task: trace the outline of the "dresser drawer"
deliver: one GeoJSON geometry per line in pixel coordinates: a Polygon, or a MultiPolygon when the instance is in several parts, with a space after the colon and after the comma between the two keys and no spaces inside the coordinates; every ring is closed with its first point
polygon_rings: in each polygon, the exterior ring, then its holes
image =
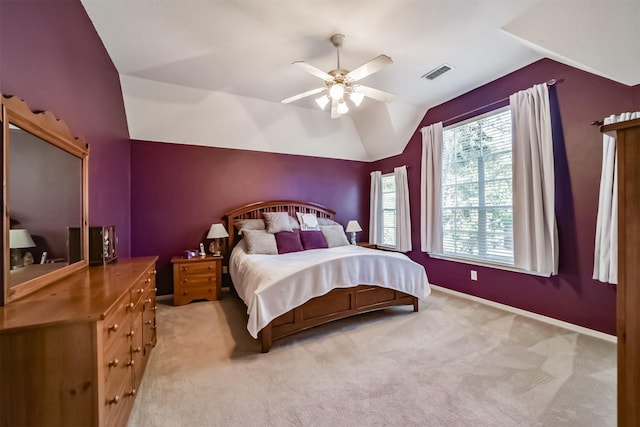
{"type": "Polygon", "coordinates": [[[131,323],[131,315],[132,309],[128,292],[124,297],[119,299],[117,303],[107,313],[104,320],[102,321],[104,348],[106,352],[118,342],[123,341],[128,341],[128,334],[130,333],[131,323]]]}
{"type": "Polygon", "coordinates": [[[196,286],[184,288],[181,290],[179,295],[174,295],[174,297],[186,302],[192,301],[198,299],[206,299],[213,300],[218,299],[216,292],[216,288],[215,283],[214,285],[196,286]]]}
{"type": "Polygon", "coordinates": [[[200,287],[211,286],[216,287],[216,275],[197,275],[196,274],[185,276],[183,275],[180,280],[180,287],[200,287]]]}

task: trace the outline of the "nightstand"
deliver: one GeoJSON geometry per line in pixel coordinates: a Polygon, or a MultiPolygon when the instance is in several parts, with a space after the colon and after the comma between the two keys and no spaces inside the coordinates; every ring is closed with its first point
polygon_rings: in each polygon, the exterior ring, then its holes
{"type": "Polygon", "coordinates": [[[357,246],[365,247],[367,248],[376,249],[377,247],[377,245],[372,243],[366,242],[357,242],[357,246]]]}
{"type": "Polygon", "coordinates": [[[177,306],[186,304],[194,300],[203,299],[213,301],[221,298],[221,290],[222,256],[208,256],[202,257],[195,257],[190,259],[179,257],[173,257],[171,260],[173,267],[174,305],[177,306]]]}

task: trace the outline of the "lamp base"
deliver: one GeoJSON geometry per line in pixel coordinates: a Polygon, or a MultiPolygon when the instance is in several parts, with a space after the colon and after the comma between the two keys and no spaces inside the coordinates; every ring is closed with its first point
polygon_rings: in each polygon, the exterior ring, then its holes
{"type": "Polygon", "coordinates": [[[213,256],[220,256],[221,254],[220,246],[216,239],[213,239],[215,240],[211,242],[209,246],[209,250],[213,256]]]}
{"type": "Polygon", "coordinates": [[[356,232],[350,232],[351,236],[350,240],[352,245],[356,245],[357,241],[356,243],[356,232]]]}

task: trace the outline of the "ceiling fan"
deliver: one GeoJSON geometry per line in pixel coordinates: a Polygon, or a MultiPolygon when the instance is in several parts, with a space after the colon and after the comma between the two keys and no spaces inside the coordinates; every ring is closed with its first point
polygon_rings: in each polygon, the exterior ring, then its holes
{"type": "Polygon", "coordinates": [[[358,84],[358,81],[376,72],[393,63],[390,57],[386,55],[380,55],[352,71],[345,70],[340,67],[340,48],[345,37],[341,34],[335,34],[329,39],[337,51],[337,68],[327,73],[303,61],[292,62],[297,66],[309,73],[324,80],[325,85],[282,100],[281,102],[287,104],[312,95],[323,93],[320,97],[316,99],[316,103],[323,109],[331,102],[331,117],[336,119],[350,110],[346,102],[347,99],[358,107],[365,97],[384,102],[392,102],[396,96],[387,92],[358,84]]]}

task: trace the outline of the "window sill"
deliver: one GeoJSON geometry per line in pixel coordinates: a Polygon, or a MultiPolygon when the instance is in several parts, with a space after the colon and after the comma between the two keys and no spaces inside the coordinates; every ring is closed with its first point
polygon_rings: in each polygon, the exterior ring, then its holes
{"type": "Polygon", "coordinates": [[[503,263],[486,261],[469,258],[457,257],[447,255],[428,253],[431,258],[473,265],[508,271],[525,274],[542,277],[549,277],[549,275],[520,269],[512,265],[503,263]]]}

